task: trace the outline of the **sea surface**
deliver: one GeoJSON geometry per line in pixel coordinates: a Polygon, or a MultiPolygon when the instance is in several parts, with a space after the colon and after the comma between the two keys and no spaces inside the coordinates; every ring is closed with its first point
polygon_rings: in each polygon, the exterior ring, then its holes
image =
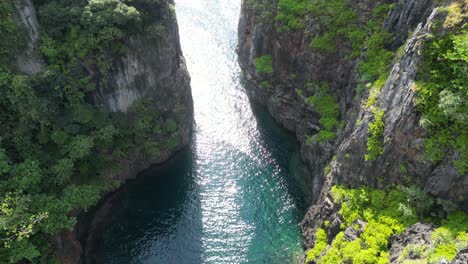
{"type": "Polygon", "coordinates": [[[300,230],[299,224],[307,208],[310,195],[306,189],[299,154],[299,146],[293,137],[277,125],[263,108],[251,104],[243,88],[235,50],[237,42],[237,27],[240,11],[240,0],[176,0],[176,11],[179,24],[182,49],[191,75],[196,125],[192,145],[161,166],[156,166],[146,171],[125,186],[117,206],[113,207],[110,222],[104,229],[97,259],[99,263],[112,264],[195,263],[296,263],[302,254],[300,230]]]}

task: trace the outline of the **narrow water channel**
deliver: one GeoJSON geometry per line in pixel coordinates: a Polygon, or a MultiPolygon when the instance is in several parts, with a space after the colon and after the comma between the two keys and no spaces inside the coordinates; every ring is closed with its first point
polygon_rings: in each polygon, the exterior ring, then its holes
{"type": "Polygon", "coordinates": [[[241,0],[176,0],[176,9],[180,30],[181,44],[192,80],[196,126],[192,146],[176,156],[163,166],[155,167],[145,172],[136,180],[128,183],[118,203],[112,210],[112,218],[103,235],[103,242],[99,248],[98,263],[247,263],[294,263],[302,253],[299,223],[307,207],[308,195],[301,172],[298,146],[293,137],[277,126],[265,110],[251,105],[240,83],[240,73],[235,52],[237,37],[237,27],[241,0]]]}

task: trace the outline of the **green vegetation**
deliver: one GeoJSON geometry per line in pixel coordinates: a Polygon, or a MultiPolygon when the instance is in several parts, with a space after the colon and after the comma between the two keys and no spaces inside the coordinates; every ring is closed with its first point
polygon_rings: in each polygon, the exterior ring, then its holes
{"type": "Polygon", "coordinates": [[[272,12],[273,0],[247,0],[248,4],[253,7],[255,11],[260,13],[260,17],[261,21],[268,23],[272,22],[272,16],[273,18],[272,12]]]}
{"type": "MultiPolygon", "coordinates": [[[[424,221],[433,206],[437,203],[420,190],[414,187],[401,187],[388,191],[376,190],[365,187],[357,189],[348,189],[335,185],[332,189],[332,195],[335,202],[341,204],[340,214],[343,218],[342,230],[334,239],[329,249],[325,252],[327,245],[326,231],[322,229],[317,230],[315,247],[307,251],[307,261],[311,261],[323,254],[316,263],[388,263],[389,254],[388,249],[389,242],[391,237],[402,232],[411,225],[419,221],[424,221]],[[344,230],[348,228],[361,229],[356,220],[361,220],[366,222],[361,235],[355,241],[348,241],[344,235],[344,230]]],[[[409,251],[414,252],[428,263],[436,263],[440,259],[452,260],[457,252],[467,245],[468,215],[457,211],[450,213],[445,219],[433,219],[435,223],[440,223],[440,227],[431,235],[434,246],[428,247],[413,245],[406,248],[402,255],[401,260],[405,259],[409,251]]]]}
{"type": "Polygon", "coordinates": [[[334,131],[339,124],[338,120],[339,114],[339,107],[335,100],[329,93],[329,85],[326,83],[321,83],[315,95],[311,96],[306,99],[306,104],[313,104],[314,108],[320,113],[320,117],[319,122],[323,128],[319,133],[317,140],[317,142],[322,142],[325,140],[333,141],[335,138],[335,133],[334,131]]]}
{"type": "Polygon", "coordinates": [[[381,22],[379,21],[369,21],[366,26],[366,31],[368,32],[369,36],[363,44],[363,45],[367,50],[365,54],[365,58],[360,62],[359,67],[360,72],[364,80],[372,80],[370,81],[378,80],[379,82],[376,86],[383,86],[388,75],[389,67],[394,56],[394,52],[386,49],[386,45],[392,38],[391,34],[385,31],[381,27],[381,22]]]}
{"type": "Polygon", "coordinates": [[[270,55],[264,55],[255,59],[255,64],[256,70],[258,73],[265,74],[269,74],[273,73],[273,67],[272,56],[270,55]]]}
{"type": "MultiPolygon", "coordinates": [[[[445,10],[447,12],[447,16],[443,24],[444,28],[455,28],[459,27],[468,16],[468,14],[462,9],[467,7],[465,6],[467,5],[466,1],[459,0],[451,3],[445,10]]],[[[441,8],[441,11],[444,11],[444,8],[441,8]]]]}
{"type": "Polygon", "coordinates": [[[317,258],[322,252],[327,247],[328,241],[327,235],[325,230],[321,228],[317,230],[316,235],[315,247],[307,251],[306,256],[306,262],[308,262],[316,260],[317,258]]]}
{"type": "MultiPolygon", "coordinates": [[[[105,87],[110,67],[108,57],[121,54],[125,50],[124,39],[128,34],[145,30],[153,25],[148,13],[142,14],[127,1],[106,0],[75,1],[71,0],[53,0],[49,1],[34,1],[43,36],[40,48],[48,64],[46,70],[34,76],[27,76],[17,73],[8,60],[15,57],[17,48],[22,46],[21,29],[16,27],[12,17],[12,1],[0,1],[0,55],[2,61],[0,68],[0,238],[0,263],[50,263],[55,257],[50,249],[50,238],[65,229],[72,229],[76,222],[71,210],[86,209],[93,205],[102,193],[112,188],[115,183],[112,179],[120,170],[119,165],[133,158],[134,154],[143,154],[150,158],[158,156],[161,150],[172,149],[179,143],[177,123],[155,109],[156,102],[146,100],[135,103],[127,113],[110,113],[93,105],[89,100],[91,92],[95,90],[97,85],[105,87]]],[[[161,27],[152,29],[161,32],[161,27]]]]}
{"type": "Polygon", "coordinates": [[[360,25],[355,12],[351,7],[347,0],[312,0],[309,6],[311,14],[321,23],[324,29],[324,33],[313,38],[310,45],[311,47],[324,52],[333,52],[336,48],[336,41],[346,40],[350,42],[352,49],[352,56],[355,57],[359,55],[364,46],[368,49],[365,68],[370,69],[371,64],[383,64],[388,63],[388,54],[380,45],[390,37],[390,34],[382,30],[380,26],[386,14],[394,5],[379,5],[372,11],[372,17],[368,20],[367,24],[364,28],[360,25]],[[385,57],[381,57],[379,61],[375,60],[376,55],[385,55],[385,57]]]}
{"type": "Polygon", "coordinates": [[[341,38],[344,38],[351,41],[353,48],[358,53],[361,48],[362,43],[366,37],[365,33],[358,26],[356,14],[348,4],[347,0],[312,0],[309,6],[311,14],[321,23],[324,29],[324,33],[313,38],[310,45],[311,47],[324,52],[333,52],[336,48],[336,41],[341,38]]]}
{"type": "Polygon", "coordinates": [[[0,65],[4,65],[9,63],[13,59],[17,49],[18,49],[18,46],[22,44],[20,40],[20,35],[18,31],[12,15],[13,9],[13,5],[12,1],[0,1],[0,37],[0,65]]]}
{"type": "Polygon", "coordinates": [[[324,33],[313,38],[310,45],[313,48],[323,52],[335,52],[337,41],[348,41],[352,47],[352,51],[349,57],[355,57],[362,55],[359,64],[359,70],[361,74],[361,86],[367,83],[373,83],[371,86],[371,93],[368,105],[374,104],[388,76],[388,68],[394,56],[394,52],[387,49],[386,46],[392,37],[391,34],[382,29],[381,25],[389,10],[393,8],[394,4],[386,4],[378,5],[372,10],[371,15],[364,26],[358,20],[355,11],[352,9],[347,0],[312,0],[310,6],[311,14],[320,21],[324,29],[324,33]]]}
{"type": "Polygon", "coordinates": [[[445,261],[450,261],[456,256],[457,252],[468,247],[467,223],[468,219],[468,215],[461,212],[456,212],[447,216],[447,219],[442,220],[442,225],[433,232],[431,236],[431,245],[417,245],[411,244],[406,246],[399,258],[400,262],[403,262],[409,258],[424,261],[424,263],[439,263],[445,261]]]}
{"type": "MultiPolygon", "coordinates": [[[[456,29],[440,37],[436,37],[425,44],[423,55],[423,62],[418,75],[418,80],[415,86],[417,96],[416,103],[418,109],[422,116],[420,123],[428,132],[428,136],[424,142],[427,159],[436,162],[442,160],[449,149],[460,152],[459,159],[454,161],[453,164],[463,176],[468,172],[468,83],[467,69],[468,59],[468,28],[463,28],[456,29]]],[[[457,15],[452,15],[447,18],[452,19],[449,23],[452,27],[457,15]]]]}
{"type": "Polygon", "coordinates": [[[380,92],[386,81],[389,75],[384,73],[373,83],[369,91],[369,96],[366,103],[366,107],[369,108],[375,105],[380,94],[380,92]]]}
{"type": "Polygon", "coordinates": [[[382,143],[385,125],[383,120],[384,116],[384,111],[377,108],[373,108],[372,112],[374,119],[373,121],[369,123],[368,130],[369,135],[367,142],[367,153],[365,156],[365,160],[376,160],[378,156],[382,153],[383,149],[382,143]]]}
{"type": "Polygon", "coordinates": [[[278,12],[275,19],[281,25],[278,27],[278,31],[281,32],[289,30],[299,30],[305,28],[305,26],[303,23],[303,19],[307,12],[307,0],[279,0],[277,4],[278,12]]]}
{"type": "Polygon", "coordinates": [[[267,88],[271,87],[270,86],[270,84],[268,80],[267,80],[260,82],[260,87],[267,88]]]}

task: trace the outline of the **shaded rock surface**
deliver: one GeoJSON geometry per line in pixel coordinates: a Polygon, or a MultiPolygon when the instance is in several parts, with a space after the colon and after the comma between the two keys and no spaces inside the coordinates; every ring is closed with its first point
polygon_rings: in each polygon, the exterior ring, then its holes
{"type": "Polygon", "coordinates": [[[36,14],[36,11],[31,0],[15,0],[14,3],[15,9],[14,18],[21,31],[24,31],[24,36],[26,44],[26,47],[20,51],[16,58],[16,63],[19,71],[29,75],[38,73],[44,69],[45,69],[46,65],[40,54],[39,47],[40,35],[39,26],[36,14]]]}

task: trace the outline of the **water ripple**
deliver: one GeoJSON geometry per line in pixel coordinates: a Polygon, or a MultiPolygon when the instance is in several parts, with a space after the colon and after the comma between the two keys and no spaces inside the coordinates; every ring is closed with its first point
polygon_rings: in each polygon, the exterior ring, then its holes
{"type": "Polygon", "coordinates": [[[302,179],[297,145],[293,137],[278,127],[263,109],[253,110],[239,80],[240,69],[237,64],[235,54],[237,22],[240,9],[240,1],[222,0],[176,0],[176,9],[180,28],[181,44],[192,79],[196,127],[192,148],[180,154],[163,166],[150,169],[137,180],[127,185],[124,195],[113,208],[113,219],[104,232],[104,241],[98,263],[285,263],[294,262],[302,251],[298,224],[307,206],[307,196],[302,179]]]}

